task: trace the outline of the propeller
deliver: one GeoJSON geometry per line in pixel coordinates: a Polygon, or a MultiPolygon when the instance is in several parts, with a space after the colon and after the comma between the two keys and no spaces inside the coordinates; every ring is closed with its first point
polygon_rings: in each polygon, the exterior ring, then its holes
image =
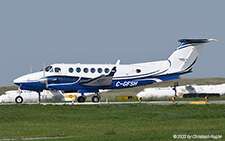
{"type": "MultiPolygon", "coordinates": [[[[43,71],[42,69],[43,73],[43,77],[37,81],[40,81],[38,82],[45,84],[47,89],[48,87],[48,80],[45,75],[45,63],[43,63],[43,71]]],[[[38,93],[38,100],[39,98],[38,103],[40,103],[41,99],[41,95],[39,90],[38,93]]]]}
{"type": "Polygon", "coordinates": [[[42,69],[43,73],[43,76],[40,80],[39,78],[39,82],[40,82],[46,85],[46,88],[48,88],[48,79],[46,78],[45,69],[45,63],[43,63],[43,71],[42,69]]]}
{"type": "Polygon", "coordinates": [[[39,82],[40,82],[46,85],[46,88],[48,88],[48,84],[52,82],[56,82],[60,80],[57,78],[53,78],[49,79],[51,78],[46,78],[46,72],[50,71],[52,68],[51,66],[50,66],[46,68],[45,67],[44,62],[43,64],[43,70],[42,68],[43,73],[43,77],[40,79],[39,78],[39,82]]]}
{"type": "Polygon", "coordinates": [[[45,78],[45,63],[43,63],[43,78],[45,78]]]}

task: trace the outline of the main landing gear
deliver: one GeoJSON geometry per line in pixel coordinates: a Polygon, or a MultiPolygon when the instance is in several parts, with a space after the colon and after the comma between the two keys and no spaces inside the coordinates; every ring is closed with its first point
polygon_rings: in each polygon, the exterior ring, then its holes
{"type": "Polygon", "coordinates": [[[92,102],[95,102],[96,103],[97,101],[98,103],[101,98],[97,93],[96,95],[92,97],[92,102]]]}
{"type": "MultiPolygon", "coordinates": [[[[85,102],[86,98],[87,97],[83,94],[80,95],[82,96],[79,96],[77,100],[78,100],[79,103],[81,103],[85,102]]],[[[95,103],[100,101],[101,97],[97,94],[92,97],[92,102],[96,102],[95,103]]]]}
{"type": "Polygon", "coordinates": [[[86,97],[82,92],[81,96],[79,96],[77,100],[78,100],[79,103],[81,103],[85,102],[86,98],[86,97]]]}

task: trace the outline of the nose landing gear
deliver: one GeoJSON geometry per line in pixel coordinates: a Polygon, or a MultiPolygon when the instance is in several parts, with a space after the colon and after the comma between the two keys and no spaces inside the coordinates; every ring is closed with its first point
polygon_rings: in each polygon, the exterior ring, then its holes
{"type": "Polygon", "coordinates": [[[21,96],[17,96],[15,99],[15,102],[18,103],[22,103],[23,102],[23,98],[21,96]]]}

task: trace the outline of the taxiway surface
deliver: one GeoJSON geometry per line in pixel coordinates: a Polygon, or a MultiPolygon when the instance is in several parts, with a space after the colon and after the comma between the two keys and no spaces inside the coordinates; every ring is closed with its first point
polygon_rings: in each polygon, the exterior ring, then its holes
{"type": "MultiPolygon", "coordinates": [[[[109,105],[114,104],[143,104],[158,105],[162,105],[179,104],[225,104],[225,101],[207,101],[209,102],[203,101],[177,101],[174,103],[171,101],[144,101],[140,102],[100,102],[96,103],[90,102],[80,103],[76,102],[72,103],[73,102],[68,103],[60,102],[59,103],[49,102],[45,103],[47,102],[40,103],[40,105],[104,105],[111,104],[109,105]]],[[[16,103],[3,103],[0,105],[16,105],[16,103]]],[[[32,105],[36,104],[38,103],[24,103],[22,104],[32,105]]],[[[21,104],[17,104],[20,105],[21,105],[21,104]]]]}

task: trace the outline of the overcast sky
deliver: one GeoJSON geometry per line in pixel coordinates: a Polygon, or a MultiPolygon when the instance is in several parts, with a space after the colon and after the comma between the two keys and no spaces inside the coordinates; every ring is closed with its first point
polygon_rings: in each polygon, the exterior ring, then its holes
{"type": "Polygon", "coordinates": [[[182,78],[200,78],[225,77],[225,46],[225,1],[223,0],[132,0],[60,0],[0,0],[0,62],[1,70],[0,77],[0,86],[12,86],[15,78],[28,73],[31,65],[33,72],[38,71],[43,68],[43,62],[47,65],[54,63],[115,63],[117,59],[121,59],[121,64],[125,64],[161,60],[167,59],[179,44],[177,41],[183,38],[216,38],[220,42],[211,42],[205,45],[193,70],[193,73],[183,75],[182,78]]]}

